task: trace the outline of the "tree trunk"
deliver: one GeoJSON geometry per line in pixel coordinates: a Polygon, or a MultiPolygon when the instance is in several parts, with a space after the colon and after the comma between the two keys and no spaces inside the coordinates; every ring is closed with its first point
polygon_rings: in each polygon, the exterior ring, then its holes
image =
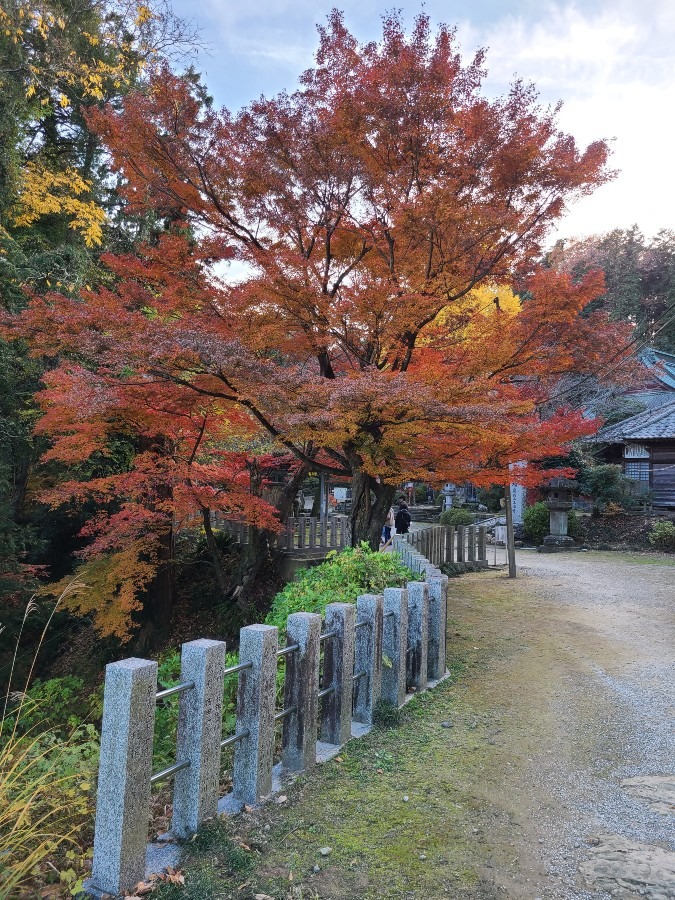
{"type": "MultiPolygon", "coordinates": [[[[270,563],[270,543],[271,533],[257,528],[249,528],[249,543],[242,546],[240,561],[234,576],[234,585],[227,595],[228,599],[233,599],[246,618],[251,614],[251,594],[257,577],[264,565],[270,563]]],[[[281,491],[275,502],[281,524],[285,524],[291,513],[294,499],[302,483],[310,470],[309,465],[301,465],[281,491]]],[[[251,470],[251,491],[261,494],[262,481],[256,468],[251,470]]]]}
{"type": "Polygon", "coordinates": [[[205,532],[207,547],[211,557],[215,575],[221,596],[221,600],[225,600],[228,592],[226,583],[222,568],[222,563],[219,551],[211,525],[211,510],[202,506],[202,516],[205,532]]]}
{"type": "Polygon", "coordinates": [[[352,479],[352,504],[350,521],[351,531],[351,546],[358,547],[362,541],[366,541],[370,546],[372,550],[378,550],[380,545],[382,529],[389,510],[393,502],[396,491],[395,486],[379,483],[373,478],[356,467],[352,479]],[[375,496],[375,501],[371,497],[371,491],[375,496]]]}
{"type": "Polygon", "coordinates": [[[154,578],[144,592],[143,607],[138,616],[140,627],[132,644],[134,652],[140,655],[159,647],[170,631],[174,594],[174,531],[171,525],[165,533],[159,536],[159,547],[157,557],[157,570],[154,578]]]}

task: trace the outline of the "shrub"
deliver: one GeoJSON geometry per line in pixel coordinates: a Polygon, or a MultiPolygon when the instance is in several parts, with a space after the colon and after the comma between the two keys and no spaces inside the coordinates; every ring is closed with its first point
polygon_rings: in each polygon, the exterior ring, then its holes
{"type": "Polygon", "coordinates": [[[475,516],[470,510],[459,508],[455,508],[442,512],[439,520],[441,525],[452,526],[464,526],[474,524],[475,520],[475,516]]]}
{"type": "Polygon", "coordinates": [[[536,546],[541,545],[545,536],[550,532],[550,513],[548,508],[544,502],[538,502],[528,507],[524,510],[524,532],[526,539],[530,541],[536,546]]]}
{"type": "Polygon", "coordinates": [[[668,520],[656,522],[648,535],[649,542],[659,549],[668,552],[675,552],[675,522],[668,520]]]}
{"type": "Polygon", "coordinates": [[[581,523],[581,519],[574,510],[571,510],[568,515],[568,534],[576,541],[584,540],[585,533],[581,523]]]}
{"type": "Polygon", "coordinates": [[[623,475],[620,466],[615,464],[602,464],[584,468],[579,471],[578,480],[583,493],[592,496],[596,504],[602,507],[612,504],[615,511],[619,512],[634,505],[634,501],[631,495],[632,482],[623,475]]]}
{"type": "Polygon", "coordinates": [[[286,585],[275,597],[265,623],[285,629],[287,616],[299,611],[323,613],[328,603],[339,602],[353,603],[361,593],[382,593],[385,587],[402,586],[408,581],[416,580],[416,576],[401,563],[397,553],[381,553],[370,549],[364,542],[359,548],[348,548],[339,553],[331,552],[325,562],[315,567],[300,570],[295,581],[286,585]]]}

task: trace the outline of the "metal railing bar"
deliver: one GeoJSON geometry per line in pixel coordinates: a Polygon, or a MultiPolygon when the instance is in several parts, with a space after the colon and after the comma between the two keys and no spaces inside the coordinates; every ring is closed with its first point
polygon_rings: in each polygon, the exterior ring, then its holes
{"type": "Polygon", "coordinates": [[[280,721],[289,716],[297,712],[297,706],[293,706],[280,712],[276,713],[274,718],[275,722],[280,721]]]}
{"type": "Polygon", "coordinates": [[[221,741],[221,749],[227,746],[234,744],[250,735],[250,730],[247,728],[240,732],[229,737],[221,741]]]}
{"type": "Polygon", "coordinates": [[[194,681],[188,681],[157,692],[155,696],[156,700],[160,700],[177,693],[185,692],[196,687],[194,681]]]}
{"type": "Polygon", "coordinates": [[[369,626],[371,623],[367,620],[363,620],[365,621],[358,622],[354,625],[355,629],[357,629],[362,627],[369,626]]]}
{"type": "Polygon", "coordinates": [[[277,657],[283,657],[292,654],[300,649],[300,645],[297,643],[277,650],[277,657]]]}
{"type": "Polygon", "coordinates": [[[241,663],[230,667],[225,669],[223,675],[227,676],[246,669],[252,668],[253,664],[251,661],[247,663],[241,663]]]}
{"type": "Polygon", "coordinates": [[[392,617],[396,615],[395,611],[392,610],[385,613],[384,614],[384,618],[391,617],[392,617]]]}
{"type": "Polygon", "coordinates": [[[353,682],[355,682],[364,677],[366,677],[367,673],[366,671],[361,671],[353,676],[353,682]]]}
{"type": "Polygon", "coordinates": [[[318,699],[320,699],[327,696],[335,691],[335,687],[334,686],[330,686],[318,692],[318,699]]]}
{"type": "Polygon", "coordinates": [[[186,760],[174,764],[152,775],[150,781],[153,784],[165,779],[184,769],[188,768],[191,764],[191,760],[186,760]]]}
{"type": "Polygon", "coordinates": [[[333,630],[320,635],[319,640],[321,642],[333,638],[339,633],[335,630],[333,630]]]}

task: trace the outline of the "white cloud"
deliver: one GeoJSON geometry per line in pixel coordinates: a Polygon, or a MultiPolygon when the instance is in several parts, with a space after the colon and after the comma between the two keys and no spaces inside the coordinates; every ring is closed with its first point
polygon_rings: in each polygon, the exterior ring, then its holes
{"type": "MultiPolygon", "coordinates": [[[[458,28],[460,44],[467,58],[479,47],[488,47],[486,91],[494,96],[503,93],[516,75],[536,84],[544,105],[563,99],[560,127],[574,135],[581,147],[598,138],[613,139],[612,167],[621,170],[616,180],[578,203],[563,220],[558,233],[562,236],[591,233],[638,223],[648,235],[663,227],[675,227],[675,180],[672,176],[672,149],[675,145],[675,0],[500,0],[497,16],[493,0],[473,0],[458,28]]],[[[259,0],[254,4],[206,0],[199,13],[215,53],[203,61],[216,95],[235,108],[260,94],[294,89],[301,71],[311,64],[317,42],[315,22],[323,22],[336,0],[259,0]]],[[[362,41],[373,39],[380,33],[380,13],[390,5],[382,0],[340,0],[348,26],[362,41]]],[[[426,0],[425,7],[435,22],[445,21],[457,14],[449,10],[447,0],[426,0]]],[[[422,8],[420,0],[413,0],[402,10],[408,21],[422,8]]],[[[185,13],[191,0],[175,0],[176,5],[185,13]]]]}
{"type": "Polygon", "coordinates": [[[587,234],[637,223],[649,235],[664,227],[675,227],[675,180],[671,174],[675,129],[673,114],[675,107],[675,4],[650,0],[647,10],[644,3],[623,2],[584,13],[573,4],[548,3],[537,22],[511,16],[486,29],[464,24],[461,30],[463,47],[487,45],[489,76],[485,87],[494,94],[503,92],[514,74],[536,83],[543,102],[564,101],[560,122],[562,129],[573,134],[581,146],[599,138],[610,139],[613,152],[611,166],[620,171],[615,181],[575,204],[561,224],[557,235],[587,234]]]}

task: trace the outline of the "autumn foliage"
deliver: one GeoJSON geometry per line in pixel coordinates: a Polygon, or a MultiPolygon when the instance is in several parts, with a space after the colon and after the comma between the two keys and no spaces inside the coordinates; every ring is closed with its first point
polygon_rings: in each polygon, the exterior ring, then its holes
{"type": "Polygon", "coordinates": [[[396,16],[385,17],[382,41],[361,46],[334,12],[320,35],[315,67],[302,74],[297,92],[257,101],[237,114],[213,109],[194,80],[161,69],[119,109],[105,108],[89,114],[89,122],[109,148],[129,213],[152,213],[168,227],[133,255],[104,258],[114,277],[109,286],[72,299],[56,294],[35,298],[16,326],[38,353],[59,357],[42,398],[46,411],[41,427],[54,439],[52,454],[63,460],[83,459],[119,429],[145,436],[152,448],[138,455],[131,471],[99,483],[62,485],[61,496],[84,490],[125,498],[113,515],[92,523],[92,552],[129,552],[126,536],[152,535],[158,516],[219,507],[267,527],[274,523],[270,508],[248,491],[240,449],[261,432],[304,465],[353,478],[353,540],[376,540],[396,487],[402,480],[504,482],[514,461],[530,462],[521,477],[537,480],[536,463],[595,426],[566,407],[560,380],[569,373],[596,378],[612,375],[623,357],[624,331],[601,314],[580,315],[603,290],[602,276],[592,272],[580,281],[537,265],[547,232],[569,203],[607,180],[607,146],[598,141],[582,151],[556,125],[556,111],[539,107],[534,88],[517,81],[506,96],[492,101],[482,95],[483,53],[463,66],[452,30],[430,33],[428,18],[421,15],[409,37],[396,16]],[[243,277],[226,277],[232,260],[243,277]]]}

